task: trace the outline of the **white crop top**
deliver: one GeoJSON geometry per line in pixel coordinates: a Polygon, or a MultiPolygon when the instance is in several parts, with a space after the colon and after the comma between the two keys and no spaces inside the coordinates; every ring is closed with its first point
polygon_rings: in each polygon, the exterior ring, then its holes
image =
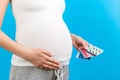
{"type": "MultiPolygon", "coordinates": [[[[69,64],[70,58],[71,58],[72,48],[72,42],[71,38],[70,33],[66,25],[63,20],[62,16],[65,8],[65,4],[64,0],[12,0],[12,8],[13,14],[15,18],[16,24],[16,33],[15,38],[17,42],[25,46],[25,47],[34,48],[41,48],[53,53],[54,55],[51,57],[59,61],[63,65],[69,64]]],[[[33,66],[32,64],[25,60],[20,57],[13,54],[12,59],[12,65],[19,66],[33,66]]]]}

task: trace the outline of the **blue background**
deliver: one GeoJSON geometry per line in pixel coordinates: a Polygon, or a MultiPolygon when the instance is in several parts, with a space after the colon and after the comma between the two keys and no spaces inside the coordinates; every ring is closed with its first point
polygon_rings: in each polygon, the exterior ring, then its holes
{"type": "MultiPolygon", "coordinates": [[[[66,10],[63,17],[71,33],[74,33],[84,38],[85,39],[89,42],[103,49],[104,49],[105,52],[99,56],[91,59],[90,61],[83,60],[77,59],[75,58],[77,51],[74,47],[73,52],[73,54],[70,65],[70,80],[120,80],[120,35],[120,0],[66,0],[66,10]]],[[[2,48],[0,48],[0,80],[8,80],[9,75],[10,65],[11,53],[2,48]]],[[[15,21],[13,16],[12,13],[10,5],[9,5],[7,9],[2,27],[2,29],[8,36],[14,40],[15,38],[15,21]]]]}

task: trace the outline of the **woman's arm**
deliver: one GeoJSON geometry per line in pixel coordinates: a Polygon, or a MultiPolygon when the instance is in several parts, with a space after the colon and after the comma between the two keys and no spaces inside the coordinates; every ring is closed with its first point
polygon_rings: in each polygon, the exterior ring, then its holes
{"type": "MultiPolygon", "coordinates": [[[[7,5],[8,7],[9,0],[0,0],[0,46],[18,55],[22,57],[24,57],[23,54],[23,53],[27,52],[26,51],[26,49],[22,47],[13,41],[6,35],[1,31],[2,21],[3,21],[4,15],[6,11],[7,5]],[[19,54],[20,53],[22,54],[19,54]]],[[[25,54],[24,54],[24,55],[25,55],[25,54]]]]}
{"type": "Polygon", "coordinates": [[[6,9],[9,2],[9,0],[0,0],[0,29],[2,25],[2,22],[6,9]]]}
{"type": "MultiPolygon", "coordinates": [[[[32,49],[27,48],[20,44],[16,42],[15,42],[11,39],[5,34],[2,32],[1,27],[0,28],[0,47],[2,47],[11,52],[14,53],[14,54],[19,56],[27,60],[33,64],[34,65],[41,68],[50,69],[55,69],[59,68],[59,63],[55,60],[50,57],[52,56],[51,53],[42,49],[37,49],[39,48],[35,49],[36,48],[32,49]]],[[[0,0],[0,26],[2,26],[2,23],[3,19],[7,6],[9,2],[9,0],[0,0]]]]}

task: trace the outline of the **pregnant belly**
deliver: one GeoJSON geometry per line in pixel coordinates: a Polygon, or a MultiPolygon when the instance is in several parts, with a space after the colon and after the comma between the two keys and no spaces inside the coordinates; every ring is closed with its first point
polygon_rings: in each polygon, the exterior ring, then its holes
{"type": "Polygon", "coordinates": [[[38,19],[40,20],[31,20],[30,21],[29,19],[29,23],[25,21],[28,21],[28,20],[25,20],[23,24],[18,23],[16,29],[16,41],[21,44],[25,46],[25,47],[32,48],[41,48],[49,51],[53,53],[54,54],[53,58],[58,59],[56,60],[63,61],[67,59],[68,57],[68,60],[71,56],[72,50],[72,42],[71,38],[70,33],[66,25],[63,21],[64,20],[60,19],[59,20],[56,18],[53,19],[53,16],[51,19],[50,17],[44,18],[41,17],[40,19],[39,18],[35,18],[38,19]]]}

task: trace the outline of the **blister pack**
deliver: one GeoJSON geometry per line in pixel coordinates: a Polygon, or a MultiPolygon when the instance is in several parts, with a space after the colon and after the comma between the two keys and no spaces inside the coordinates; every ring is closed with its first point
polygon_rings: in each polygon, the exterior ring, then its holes
{"type": "Polygon", "coordinates": [[[102,53],[103,53],[104,50],[95,46],[91,44],[88,44],[88,45],[87,49],[83,49],[85,48],[78,50],[78,54],[77,54],[76,58],[87,59],[88,60],[92,57],[94,57],[100,55],[102,53]]]}

